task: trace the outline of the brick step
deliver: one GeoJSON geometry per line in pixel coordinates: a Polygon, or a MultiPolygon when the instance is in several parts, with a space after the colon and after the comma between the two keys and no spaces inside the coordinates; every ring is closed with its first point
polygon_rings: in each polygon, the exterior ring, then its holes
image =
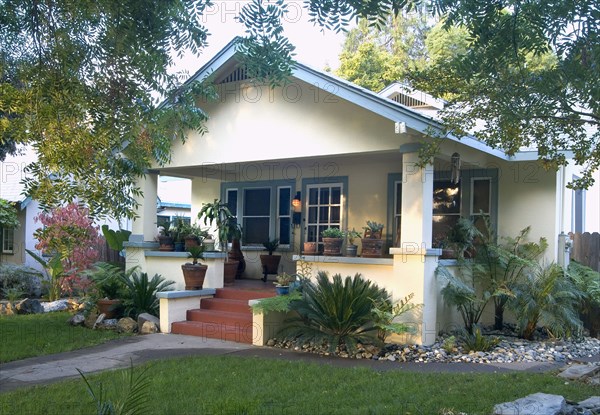
{"type": "Polygon", "coordinates": [[[215,298],[242,300],[249,301],[247,300],[255,299],[266,298],[275,296],[275,292],[274,288],[262,290],[242,290],[238,289],[218,288],[216,292],[215,298]]]}
{"type": "Polygon", "coordinates": [[[172,323],[172,333],[217,339],[250,344],[252,343],[252,324],[242,325],[238,324],[233,326],[222,324],[206,323],[195,321],[186,321],[182,322],[176,322],[172,323]]]}
{"type": "Polygon", "coordinates": [[[206,310],[216,310],[236,312],[243,313],[247,313],[252,311],[249,306],[247,300],[238,300],[222,298],[206,298],[201,300],[201,309],[206,310]]]}
{"type": "Polygon", "coordinates": [[[228,311],[214,310],[194,309],[186,311],[186,317],[187,321],[194,321],[207,323],[222,324],[235,326],[236,324],[241,326],[248,325],[252,325],[252,312],[239,313],[228,311]]]}

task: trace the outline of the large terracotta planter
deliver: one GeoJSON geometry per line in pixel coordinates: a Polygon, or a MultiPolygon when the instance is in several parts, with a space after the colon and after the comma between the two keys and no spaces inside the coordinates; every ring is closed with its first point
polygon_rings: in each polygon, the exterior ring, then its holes
{"type": "Polygon", "coordinates": [[[341,256],[341,250],[343,242],[343,238],[331,238],[323,237],[324,251],[324,256],[341,256]]]}
{"type": "Polygon", "coordinates": [[[123,301],[116,299],[112,300],[106,299],[99,299],[96,303],[98,310],[99,314],[105,314],[105,319],[113,319],[119,317],[119,309],[123,301]]]}
{"type": "Polygon", "coordinates": [[[224,262],[224,285],[227,286],[233,285],[235,282],[237,271],[238,271],[239,261],[232,260],[228,260],[224,262]]]}
{"type": "Polygon", "coordinates": [[[244,256],[241,250],[240,240],[236,238],[232,240],[231,250],[228,254],[228,259],[234,261],[238,261],[238,266],[235,278],[240,279],[246,267],[246,264],[244,256]]]}
{"type": "Polygon", "coordinates": [[[208,266],[208,265],[187,263],[181,266],[183,272],[186,290],[202,290],[208,266]]]}
{"type": "Polygon", "coordinates": [[[382,256],[383,252],[384,239],[361,238],[362,245],[362,249],[361,256],[369,258],[378,258],[382,256]]]}
{"type": "Polygon", "coordinates": [[[160,235],[162,236],[158,236],[159,247],[159,251],[173,251],[174,249],[174,242],[172,237],[170,236],[164,236],[160,235]]]}
{"type": "Polygon", "coordinates": [[[270,274],[278,274],[278,268],[280,263],[281,257],[280,255],[260,255],[260,259],[263,273],[270,274]]]}

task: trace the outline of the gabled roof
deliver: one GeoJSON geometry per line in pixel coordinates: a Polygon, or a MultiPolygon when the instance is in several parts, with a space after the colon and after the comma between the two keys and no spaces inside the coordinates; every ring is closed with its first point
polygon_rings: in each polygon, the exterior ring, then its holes
{"type": "MultiPolygon", "coordinates": [[[[442,126],[439,121],[434,118],[407,107],[393,100],[328,73],[310,67],[296,61],[293,71],[292,77],[321,88],[334,95],[390,120],[396,122],[405,122],[407,127],[424,134],[431,129],[439,131],[442,126]]],[[[226,70],[231,71],[235,69],[237,52],[236,48],[239,38],[235,37],[226,45],[191,77],[185,82],[188,83],[205,79],[214,80],[227,75],[226,70]]],[[[520,153],[511,157],[501,150],[493,148],[473,137],[462,137],[448,136],[449,139],[504,160],[524,161],[525,160],[537,160],[537,153],[520,153]]]]}

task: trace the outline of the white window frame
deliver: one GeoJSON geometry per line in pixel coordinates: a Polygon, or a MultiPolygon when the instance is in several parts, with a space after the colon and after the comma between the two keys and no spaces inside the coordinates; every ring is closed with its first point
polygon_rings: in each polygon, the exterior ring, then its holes
{"type": "Polygon", "coordinates": [[[492,208],[492,194],[493,190],[492,181],[492,177],[487,176],[483,177],[472,177],[470,184],[470,190],[469,211],[471,216],[476,216],[478,217],[482,215],[481,212],[474,212],[474,201],[475,191],[474,187],[475,181],[482,180],[487,180],[489,188],[488,195],[488,206],[489,212],[483,212],[483,216],[484,215],[490,216],[492,208]]]}
{"type": "Polygon", "coordinates": [[[308,241],[308,233],[304,238],[308,242],[316,242],[321,246],[323,241],[319,241],[320,235],[318,231],[320,226],[325,226],[329,227],[334,226],[339,226],[340,229],[343,229],[344,219],[345,199],[344,194],[344,184],[341,182],[334,183],[323,183],[311,184],[306,186],[306,195],[304,208],[306,213],[306,223],[307,231],[309,226],[317,226],[317,241],[308,241]],[[319,222],[319,208],[325,206],[331,207],[334,206],[339,206],[340,214],[339,222],[332,223],[329,219],[327,223],[319,222]],[[329,187],[331,195],[331,188],[340,187],[340,204],[321,204],[320,199],[321,189],[329,187]],[[319,200],[317,204],[310,204],[310,193],[311,189],[318,189],[319,200]],[[309,213],[310,207],[317,207],[317,222],[309,222],[309,213]]]}
{"type": "Polygon", "coordinates": [[[2,251],[1,249],[2,254],[14,254],[14,228],[0,228],[2,246],[1,244],[2,251]]]}

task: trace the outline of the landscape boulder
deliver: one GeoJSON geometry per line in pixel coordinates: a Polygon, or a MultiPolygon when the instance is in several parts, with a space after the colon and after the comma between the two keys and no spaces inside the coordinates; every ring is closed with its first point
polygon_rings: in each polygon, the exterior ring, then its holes
{"type": "Polygon", "coordinates": [[[44,312],[44,309],[39,301],[40,300],[27,298],[15,303],[15,307],[17,314],[39,314],[44,312]]]}
{"type": "Polygon", "coordinates": [[[129,317],[124,317],[119,320],[117,324],[117,331],[121,333],[132,333],[136,331],[138,327],[138,326],[137,322],[133,319],[129,317]]]}
{"type": "Polygon", "coordinates": [[[78,313],[78,314],[73,315],[68,321],[69,324],[75,326],[83,326],[85,322],[85,318],[83,314],[82,313],[78,313]]]}
{"type": "Polygon", "coordinates": [[[159,318],[148,313],[143,313],[138,316],[137,324],[138,322],[138,327],[143,327],[144,323],[148,321],[153,322],[159,329],[160,327],[160,322],[159,318]]]}
{"type": "Polygon", "coordinates": [[[510,402],[502,403],[494,406],[494,415],[563,415],[568,414],[568,406],[565,398],[559,395],[555,395],[542,393],[536,393],[510,402]]]}
{"type": "Polygon", "coordinates": [[[143,334],[153,334],[158,332],[159,330],[157,325],[152,321],[145,321],[141,327],[140,333],[143,334]]]}

